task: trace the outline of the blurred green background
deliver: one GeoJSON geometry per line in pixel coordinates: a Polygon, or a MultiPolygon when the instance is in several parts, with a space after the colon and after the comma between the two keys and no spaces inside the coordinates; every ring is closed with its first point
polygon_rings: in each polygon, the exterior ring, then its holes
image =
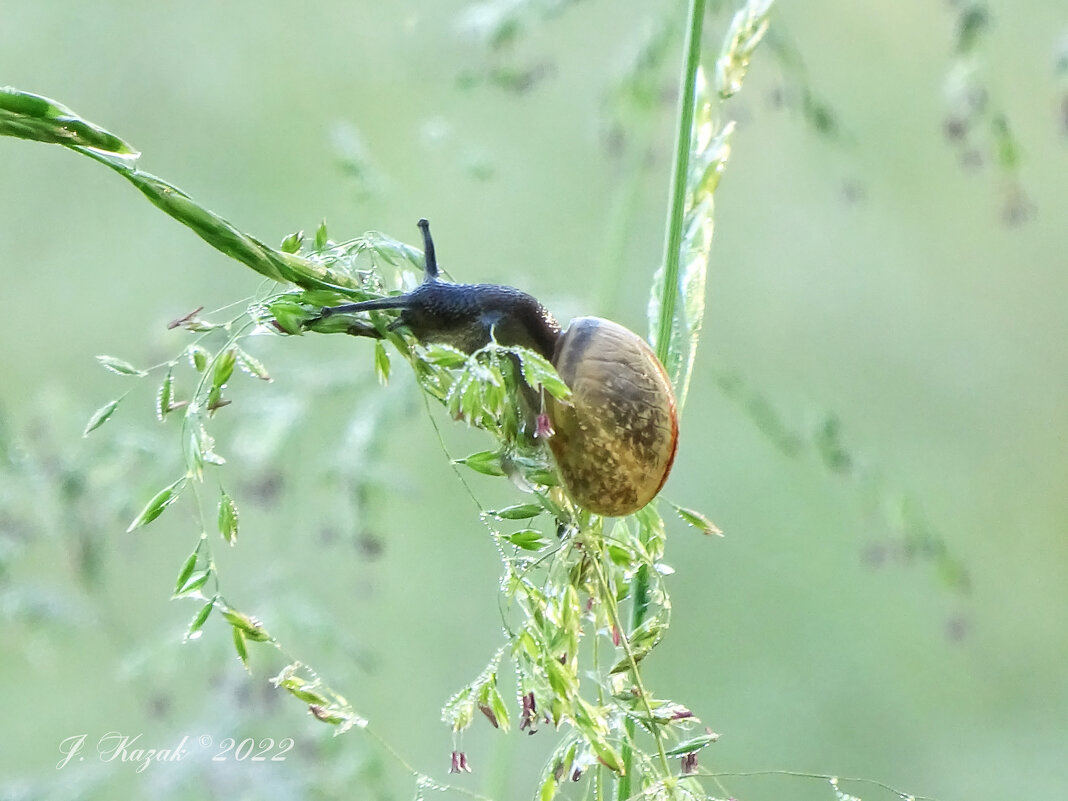
{"type": "MultiPolygon", "coordinates": [[[[653,692],[688,705],[723,738],[702,756],[702,768],[726,771],[781,769],[866,777],[937,799],[1068,798],[1068,268],[1064,221],[1068,210],[1068,76],[1056,69],[1068,21],[1062,2],[990,3],[990,26],[974,56],[991,107],[1007,119],[1021,155],[1018,170],[1002,170],[983,127],[964,143],[945,136],[959,4],[814,2],[780,2],[772,20],[778,48],[761,47],[743,92],[723,113],[740,121],[717,206],[706,325],[668,496],[711,515],[728,536],[709,542],[678,523],[670,531],[674,626],[646,667],[653,692]]],[[[661,254],[680,32],[665,25],[678,3],[531,4],[515,41],[497,50],[476,34],[495,8],[461,3],[180,4],[6,0],[0,10],[0,82],[56,98],[141,149],[141,164],[268,243],[325,219],[338,240],[373,228],[416,244],[415,219],[432,220],[441,260],[458,280],[510,282],[536,294],[562,317],[598,312],[642,331],[650,276],[661,254]],[[647,107],[621,99],[620,85],[660,31],[666,38],[666,71],[654,77],[647,107]]],[[[266,684],[284,657],[254,648],[251,679],[234,656],[227,626],[212,621],[195,645],[180,642],[196,605],[168,600],[178,568],[197,541],[193,514],[180,506],[135,535],[122,533],[130,517],[178,471],[177,432],[153,421],[151,388],[99,369],[98,352],[146,365],[176,354],[189,340],[164,324],[200,305],[213,309],[253,294],[258,278],[213,251],[100,166],[56,147],[0,139],[0,376],[4,468],[0,499],[0,684],[7,721],[0,756],[0,797],[380,798],[411,798],[416,781],[370,737],[355,731],[338,738],[266,684]],[[89,756],[56,769],[62,740],[85,733],[89,743],[114,730],[161,749],[189,737],[187,759],[143,770],[89,756]],[[224,738],[294,738],[285,762],[212,761],[224,738]],[[118,416],[88,440],[80,434],[93,409],[133,388],[118,416]]],[[[221,479],[242,507],[239,547],[214,546],[228,601],[261,617],[295,656],[311,662],[415,768],[443,779],[454,744],[438,713],[443,700],[478,673],[499,643],[496,552],[447,461],[404,369],[384,393],[375,385],[367,342],[314,336],[256,341],[274,383],[235,382],[236,403],[264,412],[233,425],[220,420],[221,479]],[[267,424],[283,416],[296,426],[273,450],[267,424]]],[[[527,798],[554,735],[499,734],[477,725],[461,744],[476,771],[455,783],[500,798],[527,798]]],[[[748,801],[834,798],[826,783],[786,777],[726,778],[724,794],[748,801]]],[[[454,456],[484,444],[436,415],[454,456]]],[[[718,49],[729,14],[719,13],[706,28],[710,59],[718,49]]],[[[893,796],[866,786],[847,787],[865,799],[893,796]]],[[[520,498],[493,486],[485,500],[520,498]]]]}

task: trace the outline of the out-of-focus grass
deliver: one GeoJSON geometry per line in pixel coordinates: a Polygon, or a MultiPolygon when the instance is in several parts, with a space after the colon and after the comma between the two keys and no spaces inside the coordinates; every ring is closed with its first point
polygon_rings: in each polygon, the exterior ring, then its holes
{"type": "MultiPolygon", "coordinates": [[[[797,768],[866,775],[942,799],[1054,795],[1062,789],[1059,752],[1067,706],[1064,541],[1068,379],[1062,225],[1068,198],[1054,168],[1064,157],[1052,52],[1064,16],[1054,2],[996,16],[988,52],[992,86],[1010,113],[1036,218],[1018,229],[1002,226],[997,173],[964,169],[943,136],[941,83],[952,49],[951,21],[941,10],[898,5],[858,10],[813,3],[779,8],[779,20],[805,58],[807,79],[840,115],[847,142],[827,141],[772,101],[780,81],[770,64],[755,62],[719,201],[704,344],[696,365],[670,497],[709,511],[728,537],[712,545],[672,531],[674,626],[648,669],[665,695],[684,696],[723,737],[702,766],[797,768]],[[875,558],[888,535],[860,487],[826,472],[815,455],[788,458],[715,383],[723,369],[739,370],[794,430],[805,431],[834,411],[853,456],[891,489],[909,493],[972,574],[970,597],[945,592],[927,563],[875,558]]],[[[591,309],[585,295],[620,177],[597,137],[600,92],[641,39],[632,17],[585,3],[534,34],[522,52],[551,65],[550,76],[524,95],[456,88],[454,77],[483,58],[453,32],[456,9],[339,5],[315,19],[243,2],[208,11],[13,2],[0,33],[0,70],[5,82],[60,98],[151,154],[151,167],[269,243],[327,217],[333,226],[403,232],[417,215],[433,218],[439,243],[466,280],[505,280],[534,291],[563,316],[596,310],[640,329],[650,268],[659,258],[667,170],[665,126],[653,141],[625,233],[614,307],[591,309]],[[329,130],[339,120],[357,127],[386,185],[374,205],[358,198],[330,150],[329,130]]],[[[285,526],[308,512],[315,487],[293,487],[292,507],[246,514],[239,558],[227,568],[249,600],[268,599],[283,569],[304,577],[306,607],[356,633],[335,651],[320,645],[330,676],[422,766],[445,765],[450,744],[436,717],[441,701],[482,664],[494,645],[496,559],[418,413],[395,431],[394,486],[380,492],[384,513],[372,522],[386,549],[376,562],[354,546],[355,536],[285,526]],[[443,545],[424,562],[428,505],[443,545]],[[394,580],[414,562],[426,568],[418,588],[394,580]]],[[[100,352],[152,359],[174,349],[163,324],[201,304],[218,305],[250,293],[250,281],[96,167],[54,149],[0,140],[0,257],[9,309],[0,326],[0,404],[20,436],[42,418],[77,440],[88,414],[115,393],[116,384],[92,360],[100,352]],[[41,401],[50,393],[63,396],[63,415],[41,401]]],[[[147,642],[158,664],[204,658],[204,665],[165,685],[175,705],[161,731],[199,731],[191,723],[210,719],[216,738],[237,732],[188,702],[222,683],[236,695],[247,691],[237,662],[220,671],[204,653],[214,644],[177,645],[191,612],[161,596],[190,544],[162,520],[148,536],[103,533],[109,575],[125,577],[108,603],[122,637],[104,636],[99,612],[72,629],[36,618],[15,621],[0,667],[7,707],[44,724],[0,759],[4,776],[50,774],[60,739],[80,731],[153,729],[144,695],[125,690],[122,671],[147,642]]],[[[6,587],[64,589],[79,604],[67,546],[35,534],[6,587]]],[[[289,711],[270,725],[244,724],[253,735],[290,734],[314,751],[322,734],[289,711]]],[[[829,797],[826,786],[727,784],[739,798],[829,797]]],[[[340,371],[369,362],[358,343],[325,341],[314,357],[340,371]]],[[[346,406],[338,396],[309,425],[326,442],[346,406]]],[[[516,787],[538,741],[507,742],[516,787]]],[[[480,772],[499,741],[480,733],[466,745],[480,772]]],[[[319,649],[308,612],[279,631],[319,649]]],[[[308,358],[288,341],[278,359],[308,358]]]]}

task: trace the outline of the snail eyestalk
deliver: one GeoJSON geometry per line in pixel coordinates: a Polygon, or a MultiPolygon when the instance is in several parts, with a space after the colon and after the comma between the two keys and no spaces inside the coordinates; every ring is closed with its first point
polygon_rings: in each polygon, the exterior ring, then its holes
{"type": "Polygon", "coordinates": [[[429,223],[427,219],[423,218],[418,221],[418,226],[422,232],[424,243],[425,267],[425,280],[430,282],[438,279],[438,268],[434,246],[429,227],[429,223]]]}

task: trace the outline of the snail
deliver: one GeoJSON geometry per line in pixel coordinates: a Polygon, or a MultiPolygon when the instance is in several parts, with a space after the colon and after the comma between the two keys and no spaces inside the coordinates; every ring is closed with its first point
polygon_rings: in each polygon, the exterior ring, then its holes
{"type": "MultiPolygon", "coordinates": [[[[425,279],[417,288],[400,295],[322,308],[321,316],[377,310],[396,310],[400,312],[388,329],[407,328],[418,342],[448,344],[469,354],[493,341],[502,345],[527,347],[549,360],[572,392],[565,402],[544,393],[546,410],[553,431],[548,440],[566,490],[577,505],[603,516],[625,516],[642,508],[658,494],[670,471],[677,445],[678,427],[675,395],[665,370],[648,344],[638,335],[617,323],[597,317],[577,317],[565,330],[535,297],[512,287],[493,284],[461,284],[441,280],[428,221],[419,220],[425,247],[425,279]]],[[[351,334],[380,338],[380,332],[372,325],[355,322],[347,328],[351,334]]]]}

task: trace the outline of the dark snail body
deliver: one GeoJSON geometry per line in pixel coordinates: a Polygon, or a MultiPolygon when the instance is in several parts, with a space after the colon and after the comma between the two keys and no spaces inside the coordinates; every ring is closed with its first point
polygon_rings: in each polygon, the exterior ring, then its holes
{"type": "MultiPolygon", "coordinates": [[[[550,359],[573,394],[565,403],[546,395],[546,407],[554,432],[548,440],[567,490],[578,505],[604,516],[623,516],[641,509],[658,493],[667,478],[676,451],[678,432],[676,401],[667,373],[646,342],[623,326],[594,316],[574,319],[566,331],[535,298],[515,288],[492,284],[456,284],[439,280],[434,248],[427,221],[420,220],[426,255],[426,278],[418,288],[402,295],[323,309],[323,315],[374,310],[400,310],[390,328],[407,327],[418,341],[449,344],[469,354],[494,340],[502,345],[527,347],[550,359]]],[[[349,330],[356,335],[379,336],[373,327],[355,323],[349,330]]]]}
{"type": "Polygon", "coordinates": [[[512,287],[490,284],[455,284],[436,280],[424,283],[405,296],[408,300],[397,320],[399,326],[407,327],[418,341],[449,344],[469,354],[488,344],[492,338],[502,345],[528,347],[550,360],[560,333],[560,326],[538,301],[530,295],[512,287]]]}

